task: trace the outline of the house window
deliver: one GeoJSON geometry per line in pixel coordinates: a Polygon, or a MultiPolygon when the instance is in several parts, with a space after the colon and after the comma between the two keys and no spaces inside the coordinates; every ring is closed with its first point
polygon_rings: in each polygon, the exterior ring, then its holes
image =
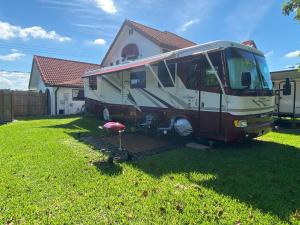
{"type": "Polygon", "coordinates": [[[72,97],[73,101],[83,101],[84,99],[84,90],[82,89],[73,89],[72,92],[72,97]]]}
{"type": "Polygon", "coordinates": [[[139,57],[135,55],[133,56],[129,56],[128,55],[127,60],[132,61],[137,59],[139,57]]]}
{"type": "Polygon", "coordinates": [[[89,84],[90,90],[97,90],[97,76],[90,76],[89,79],[89,84]]]}
{"type": "Polygon", "coordinates": [[[115,64],[112,62],[111,61],[110,66],[113,66],[115,64]]]}
{"type": "Polygon", "coordinates": [[[140,54],[139,55],[139,50],[136,44],[132,43],[131,44],[127,44],[122,50],[121,55],[122,59],[127,60],[134,60],[138,58],[140,54]]]}
{"type": "Polygon", "coordinates": [[[132,89],[139,88],[146,88],[146,72],[144,71],[140,71],[138,72],[131,72],[130,75],[130,86],[132,89]]]}
{"type": "MultiPolygon", "coordinates": [[[[160,81],[164,87],[174,87],[174,85],[172,81],[169,73],[166,67],[164,62],[163,61],[159,63],[158,68],[158,77],[160,81]]],[[[168,63],[167,65],[171,74],[173,81],[175,81],[175,63],[168,63]]],[[[160,84],[157,85],[160,87],[160,84]]]]}
{"type": "Polygon", "coordinates": [[[116,65],[119,65],[120,61],[118,59],[116,62],[116,65]]]}
{"type": "Polygon", "coordinates": [[[133,29],[131,27],[129,30],[129,35],[132,35],[133,33],[133,29]]]}

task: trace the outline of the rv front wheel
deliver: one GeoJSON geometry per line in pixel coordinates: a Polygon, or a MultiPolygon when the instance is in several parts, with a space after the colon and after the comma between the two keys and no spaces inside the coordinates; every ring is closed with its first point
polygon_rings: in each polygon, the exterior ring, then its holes
{"type": "Polygon", "coordinates": [[[183,118],[177,118],[175,122],[174,123],[174,129],[175,131],[179,136],[186,137],[192,134],[193,133],[193,129],[191,124],[187,119],[183,118]]]}

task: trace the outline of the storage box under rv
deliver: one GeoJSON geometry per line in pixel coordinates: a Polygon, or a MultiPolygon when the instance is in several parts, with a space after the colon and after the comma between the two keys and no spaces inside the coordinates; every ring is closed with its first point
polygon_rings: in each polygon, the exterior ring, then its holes
{"type": "Polygon", "coordinates": [[[166,53],[116,66],[106,67],[86,73],[84,77],[86,104],[86,110],[99,114],[103,112],[105,119],[117,114],[129,119],[140,120],[139,126],[155,129],[163,134],[175,131],[178,135],[183,136],[193,135],[204,138],[229,142],[238,141],[247,138],[253,138],[264,134],[272,130],[273,124],[272,116],[274,108],[274,93],[271,79],[267,64],[263,53],[255,48],[228,41],[216,41],[166,53]]]}

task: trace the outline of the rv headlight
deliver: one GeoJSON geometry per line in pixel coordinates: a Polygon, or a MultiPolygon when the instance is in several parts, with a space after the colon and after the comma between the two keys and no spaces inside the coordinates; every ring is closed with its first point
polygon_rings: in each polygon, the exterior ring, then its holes
{"type": "Polygon", "coordinates": [[[234,120],[234,123],[235,127],[243,128],[248,126],[247,120],[234,120]]]}

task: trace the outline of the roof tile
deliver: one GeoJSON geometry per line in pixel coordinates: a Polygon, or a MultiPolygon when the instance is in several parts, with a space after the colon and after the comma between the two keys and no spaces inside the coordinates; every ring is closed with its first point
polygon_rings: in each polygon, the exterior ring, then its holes
{"type": "Polygon", "coordinates": [[[101,65],[82,62],[68,60],[41,56],[34,56],[34,59],[37,64],[40,71],[43,82],[47,85],[52,86],[75,87],[83,87],[83,82],[82,77],[84,73],[90,70],[99,69],[101,65]]]}
{"type": "Polygon", "coordinates": [[[195,43],[168,31],[162,31],[146,26],[130,20],[126,20],[127,23],[137,30],[142,32],[145,35],[149,37],[163,47],[168,47],[172,49],[171,50],[184,48],[196,45],[196,43],[195,43]]]}

